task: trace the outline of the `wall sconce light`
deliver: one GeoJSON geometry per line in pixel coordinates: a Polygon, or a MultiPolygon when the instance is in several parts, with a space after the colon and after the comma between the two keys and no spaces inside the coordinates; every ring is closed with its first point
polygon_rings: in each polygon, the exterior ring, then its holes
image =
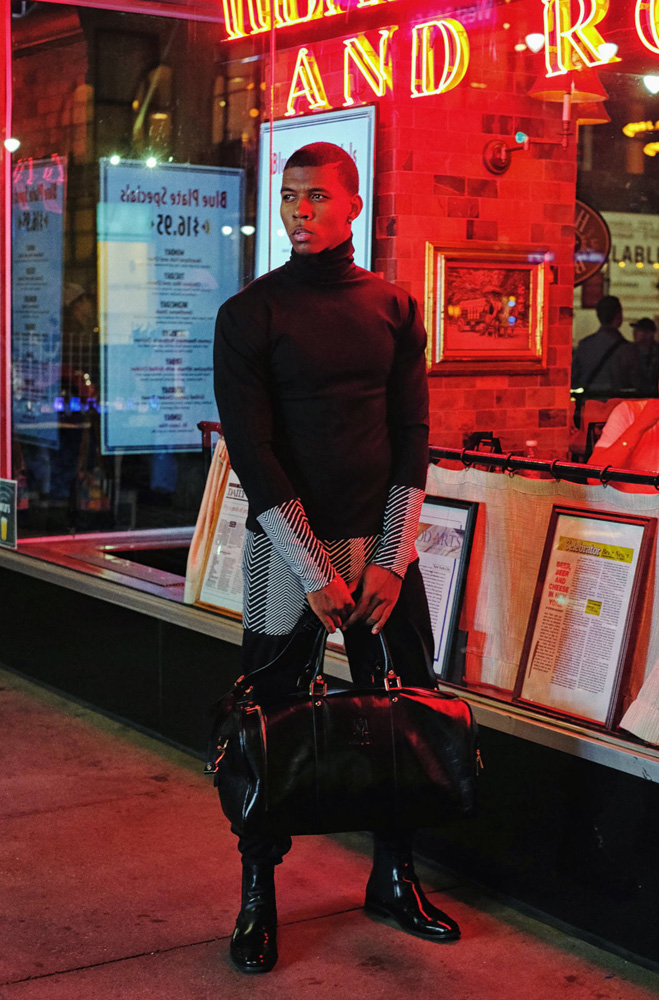
{"type": "Polygon", "coordinates": [[[602,103],[589,102],[577,105],[574,115],[577,125],[593,125],[610,123],[611,119],[602,103]]]}
{"type": "Polygon", "coordinates": [[[483,150],[483,161],[487,171],[501,175],[509,169],[513,152],[528,151],[530,144],[561,145],[565,150],[573,133],[571,126],[573,104],[583,106],[576,111],[576,124],[595,124],[611,121],[602,105],[608,96],[602,85],[596,72],[590,68],[571,72],[555,78],[538,77],[528,95],[540,100],[562,104],[561,137],[556,139],[532,138],[522,133],[517,133],[514,145],[503,139],[488,140],[483,150]]]}
{"type": "Polygon", "coordinates": [[[522,133],[516,133],[516,143],[509,145],[505,139],[494,139],[487,142],[483,150],[483,164],[490,173],[501,175],[507,172],[512,161],[512,154],[524,150],[528,150],[530,141],[528,136],[522,133]]]}

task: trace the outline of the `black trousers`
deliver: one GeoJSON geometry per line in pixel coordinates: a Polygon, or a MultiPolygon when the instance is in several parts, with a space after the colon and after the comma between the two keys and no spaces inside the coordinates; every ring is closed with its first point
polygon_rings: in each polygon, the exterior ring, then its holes
{"type": "MultiPolygon", "coordinates": [[[[417,560],[409,566],[401,588],[399,598],[383,630],[391,655],[393,665],[404,686],[431,688],[437,683],[432,668],[433,635],[422,577],[417,560]]],[[[308,662],[313,642],[317,634],[318,619],[310,614],[293,635],[271,636],[244,630],[242,651],[242,668],[245,675],[262,668],[261,673],[250,679],[254,688],[254,700],[266,707],[277,703],[296,690],[300,676],[308,662]]],[[[373,685],[379,645],[366,625],[355,625],[343,633],[353,683],[359,686],[373,685]]],[[[278,864],[291,847],[291,837],[254,835],[239,838],[238,847],[245,862],[255,864],[268,862],[278,864]]],[[[390,831],[379,831],[375,834],[387,842],[409,841],[408,835],[390,831]]]]}

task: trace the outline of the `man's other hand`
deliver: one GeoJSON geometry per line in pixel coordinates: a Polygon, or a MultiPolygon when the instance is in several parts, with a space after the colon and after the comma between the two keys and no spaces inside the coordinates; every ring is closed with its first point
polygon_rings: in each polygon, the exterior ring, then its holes
{"type": "Polygon", "coordinates": [[[372,563],[366,567],[355,591],[358,597],[357,604],[345,623],[346,628],[358,622],[364,622],[370,626],[373,634],[378,634],[386,623],[399,597],[402,581],[395,573],[372,563]]]}
{"type": "Polygon", "coordinates": [[[341,576],[337,575],[328,585],[317,591],[307,593],[307,599],[312,610],[330,634],[335,632],[337,628],[342,627],[348,617],[355,607],[355,603],[345,582],[341,576]]]}

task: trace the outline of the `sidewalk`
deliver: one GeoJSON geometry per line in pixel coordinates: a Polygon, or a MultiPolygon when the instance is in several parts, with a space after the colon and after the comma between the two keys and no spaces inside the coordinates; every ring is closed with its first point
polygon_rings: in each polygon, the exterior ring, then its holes
{"type": "Polygon", "coordinates": [[[0,817],[4,833],[0,847],[0,1000],[258,1000],[275,996],[293,1000],[312,998],[491,1000],[512,997],[533,1000],[650,1000],[659,996],[659,976],[600,950],[523,915],[467,885],[425,869],[421,874],[434,902],[459,920],[463,930],[461,942],[441,945],[426,942],[371,920],[360,908],[369,867],[367,837],[299,838],[277,874],[281,959],[272,974],[248,977],[233,970],[228,959],[228,944],[239,902],[240,863],[214,791],[197,760],[0,670],[0,817]]]}

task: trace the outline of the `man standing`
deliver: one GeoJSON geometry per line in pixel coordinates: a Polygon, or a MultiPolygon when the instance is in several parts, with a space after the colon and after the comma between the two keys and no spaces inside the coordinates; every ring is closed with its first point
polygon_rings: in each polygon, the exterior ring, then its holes
{"type": "Polygon", "coordinates": [[[630,323],[634,333],[634,345],[637,352],[638,376],[638,388],[641,395],[646,398],[656,398],[658,394],[659,368],[659,345],[656,340],[657,327],[654,321],[647,316],[630,323]]]}
{"type": "Polygon", "coordinates": [[[597,304],[596,311],[600,324],[599,329],[579,342],[574,353],[572,368],[572,388],[582,388],[586,392],[595,390],[609,393],[614,396],[621,390],[637,389],[638,383],[638,364],[635,346],[625,339],[620,330],[623,319],[622,305],[616,296],[604,296],[597,304]]]}
{"type": "MultiPolygon", "coordinates": [[[[287,161],[282,178],[281,215],[293,248],[288,263],[256,280],[222,305],[217,318],[215,348],[216,396],[230,458],[250,502],[244,555],[243,666],[245,674],[267,666],[254,679],[254,698],[263,705],[283,700],[292,690],[307,659],[319,621],[330,633],[342,628],[354,681],[372,684],[373,633],[384,631],[403,684],[428,687],[435,685],[428,654],[434,641],[414,545],[425,487],[428,458],[428,394],[424,355],[426,335],[413,298],[354,264],[350,225],[362,209],[355,163],[338,145],[316,142],[295,152],[287,161]]],[[[231,959],[242,972],[267,972],[277,962],[274,869],[291,846],[290,837],[239,837],[243,866],[242,906],[231,943],[231,959]]],[[[424,898],[413,870],[410,838],[399,830],[376,832],[373,870],[367,886],[366,909],[434,941],[458,938],[458,925],[424,898]]]]}

